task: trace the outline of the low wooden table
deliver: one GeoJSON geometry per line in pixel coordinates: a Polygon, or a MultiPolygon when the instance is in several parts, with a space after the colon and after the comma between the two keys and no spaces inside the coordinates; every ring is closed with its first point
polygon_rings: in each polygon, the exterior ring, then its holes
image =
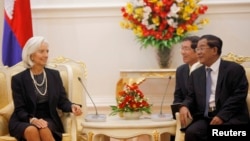
{"type": "Polygon", "coordinates": [[[81,123],[82,127],[82,133],[87,135],[87,137],[88,141],[99,141],[104,139],[104,135],[113,138],[121,139],[125,139],[135,137],[141,135],[148,135],[150,136],[152,141],[160,141],[161,139],[161,134],[166,133],[170,133],[168,134],[174,135],[176,130],[176,120],[170,119],[172,120],[162,121],[153,121],[148,117],[142,117],[138,120],[126,120],[121,118],[117,116],[108,116],[106,122],[86,122],[84,121],[81,123]]]}

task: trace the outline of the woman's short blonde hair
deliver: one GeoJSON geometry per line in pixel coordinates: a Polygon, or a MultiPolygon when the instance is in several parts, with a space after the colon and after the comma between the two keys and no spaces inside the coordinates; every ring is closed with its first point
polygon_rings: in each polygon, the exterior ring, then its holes
{"type": "Polygon", "coordinates": [[[34,36],[36,37],[32,37],[26,42],[22,52],[22,60],[24,64],[24,67],[29,68],[31,68],[34,64],[32,60],[31,59],[31,55],[36,52],[41,45],[45,43],[48,47],[48,43],[44,37],[40,36],[34,36]]]}

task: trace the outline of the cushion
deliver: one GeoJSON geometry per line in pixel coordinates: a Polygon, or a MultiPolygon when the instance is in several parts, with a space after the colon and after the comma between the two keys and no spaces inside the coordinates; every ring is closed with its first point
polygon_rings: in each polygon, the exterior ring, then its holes
{"type": "Polygon", "coordinates": [[[15,138],[8,135],[4,136],[0,136],[0,141],[17,141],[15,138]]]}

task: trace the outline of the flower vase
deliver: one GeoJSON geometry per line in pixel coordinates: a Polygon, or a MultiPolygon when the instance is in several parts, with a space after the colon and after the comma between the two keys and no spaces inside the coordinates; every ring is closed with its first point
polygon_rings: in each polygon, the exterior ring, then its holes
{"type": "Polygon", "coordinates": [[[127,120],[138,120],[142,114],[142,112],[123,112],[123,118],[127,120]]]}
{"type": "Polygon", "coordinates": [[[160,68],[165,69],[163,68],[168,68],[170,63],[170,59],[171,47],[161,47],[157,49],[157,53],[158,61],[160,68]]]}

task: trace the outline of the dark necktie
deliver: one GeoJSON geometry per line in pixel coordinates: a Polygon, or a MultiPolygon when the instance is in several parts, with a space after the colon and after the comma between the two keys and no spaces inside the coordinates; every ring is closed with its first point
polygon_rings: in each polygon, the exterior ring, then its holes
{"type": "Polygon", "coordinates": [[[204,116],[207,117],[208,117],[209,102],[210,96],[212,92],[211,90],[212,82],[211,77],[211,73],[212,69],[211,68],[207,68],[206,70],[207,74],[206,81],[206,104],[204,116]]]}

